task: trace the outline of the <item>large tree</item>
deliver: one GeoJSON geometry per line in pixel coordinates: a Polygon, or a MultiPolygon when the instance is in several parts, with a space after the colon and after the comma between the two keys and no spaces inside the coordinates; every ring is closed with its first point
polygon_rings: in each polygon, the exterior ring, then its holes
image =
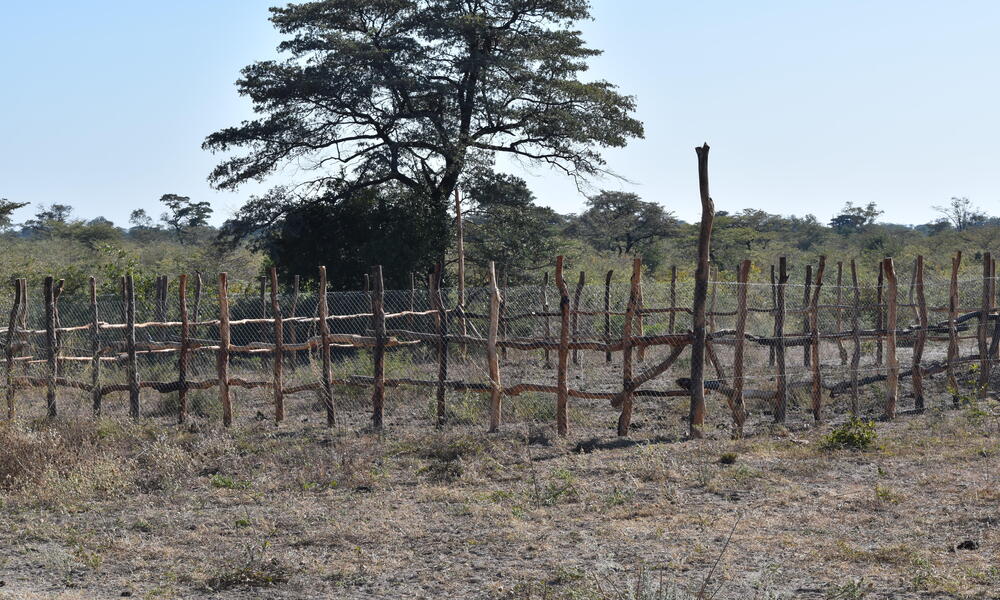
{"type": "Polygon", "coordinates": [[[588,199],[586,211],[581,215],[571,231],[580,235],[597,249],[613,251],[620,255],[641,253],[657,241],[670,235],[676,229],[677,221],[671,213],[655,202],[643,201],[637,194],[617,191],[603,191],[588,199]]]}
{"type": "MultiPolygon", "coordinates": [[[[159,200],[168,210],[162,214],[160,220],[176,233],[178,243],[185,244],[191,231],[208,225],[208,221],[213,211],[209,202],[205,201],[194,202],[188,197],[175,194],[164,194],[159,200]]],[[[141,220],[142,216],[133,211],[132,216],[141,220]]]]}
{"type": "Polygon", "coordinates": [[[339,202],[360,192],[390,183],[404,187],[445,222],[451,195],[471,165],[491,167],[495,155],[503,154],[550,166],[580,181],[606,172],[599,148],[624,146],[630,138],[642,137],[642,124],[630,116],[636,106],[633,98],[620,94],[610,82],[580,80],[589,59],[600,52],[586,46],[573,23],[590,17],[587,0],[322,0],[272,8],[271,21],[286,38],[278,47],[284,59],[258,62],[245,68],[237,84],[240,94],[250,98],[259,117],[209,135],[203,147],[218,152],[244,151],[225,159],[209,176],[217,188],[233,189],[250,180],[261,180],[291,162],[303,176],[292,194],[268,194],[250,201],[236,215],[242,225],[232,229],[247,232],[270,225],[296,205],[339,202]]]}

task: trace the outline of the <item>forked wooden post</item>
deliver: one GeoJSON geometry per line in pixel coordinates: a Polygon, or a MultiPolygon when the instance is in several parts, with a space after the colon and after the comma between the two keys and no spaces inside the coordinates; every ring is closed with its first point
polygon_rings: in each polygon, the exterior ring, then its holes
{"type": "Polygon", "coordinates": [[[89,295],[91,314],[91,386],[92,409],[95,415],[101,415],[102,394],[100,386],[101,366],[100,329],[99,313],[97,301],[97,285],[95,277],[89,277],[89,295]]]}
{"type": "Polygon", "coordinates": [[[375,345],[373,353],[373,376],[374,374],[372,401],[372,425],[375,430],[382,430],[384,423],[385,370],[386,324],[384,306],[384,288],[381,265],[372,268],[372,281],[373,285],[372,304],[373,327],[375,339],[375,345]]]}
{"type": "Polygon", "coordinates": [[[734,354],[732,397],[731,402],[733,406],[734,436],[738,438],[742,438],[746,414],[745,404],[743,396],[745,339],[747,315],[747,290],[751,261],[745,259],[740,265],[737,274],[737,293],[736,326],[734,354]]]}
{"type": "Polygon", "coordinates": [[[898,292],[897,279],[892,258],[885,258],[882,263],[887,285],[887,312],[886,351],[887,373],[887,389],[884,418],[891,419],[895,417],[898,398],[899,365],[896,355],[898,292]]]}
{"type": "MultiPolygon", "coordinates": [[[[572,313],[572,336],[573,342],[578,341],[579,331],[579,314],[581,297],[586,281],[586,276],[585,271],[581,271],[577,285],[574,293],[572,313]]],[[[579,365],[579,351],[575,347],[572,351],[572,361],[574,365],[579,365]]]]}
{"type": "Polygon", "coordinates": [[[130,416],[137,420],[140,416],[140,388],[136,348],[136,303],[134,281],[134,276],[130,273],[125,276],[125,293],[126,333],[127,365],[126,372],[130,403],[130,416]]]}
{"type": "Polygon", "coordinates": [[[714,215],[714,205],[709,192],[708,164],[709,146],[705,144],[697,149],[700,197],[702,210],[698,244],[697,263],[693,302],[693,326],[690,389],[691,395],[689,419],[689,433],[692,438],[702,438],[705,415],[704,369],[706,346],[706,304],[708,287],[711,238],[714,215]]]}
{"type": "Polygon", "coordinates": [[[779,258],[778,278],[775,287],[775,303],[776,301],[774,337],[776,375],[776,399],[774,415],[774,423],[784,423],[786,415],[788,395],[787,388],[785,343],[784,334],[785,312],[785,291],[788,280],[787,265],[787,258],[783,256],[779,258]]]}
{"type": "Polygon", "coordinates": [[[810,339],[809,346],[811,357],[812,386],[811,395],[814,420],[818,422],[822,420],[822,388],[820,354],[819,309],[819,301],[823,284],[823,280],[825,269],[825,256],[820,256],[819,263],[816,273],[815,285],[809,309],[810,339]]]}
{"type": "Polygon", "coordinates": [[[11,311],[4,348],[5,354],[5,383],[7,420],[13,420],[15,411],[15,391],[13,379],[15,351],[15,346],[18,342],[16,333],[22,306],[27,302],[23,294],[21,278],[14,281],[15,290],[14,301],[11,311]]]}
{"type": "Polygon", "coordinates": [[[568,376],[570,321],[570,300],[569,293],[564,276],[564,256],[558,256],[556,262],[555,279],[560,295],[560,334],[558,354],[557,381],[557,431],[560,436],[566,436],[568,432],[568,376]]]}
{"type": "MultiPolygon", "coordinates": [[[[610,269],[605,276],[604,298],[604,312],[603,317],[604,339],[605,344],[610,345],[611,341],[610,332],[610,287],[614,271],[610,269]]],[[[608,349],[605,353],[605,362],[609,364],[612,362],[612,352],[608,349]]]]}
{"type": "Polygon", "coordinates": [[[326,409],[327,421],[327,427],[333,428],[335,424],[335,408],[332,390],[332,367],[331,363],[329,313],[327,298],[328,294],[327,271],[325,266],[319,266],[319,285],[317,303],[317,308],[319,319],[322,364],[321,383],[321,399],[326,409]]]}
{"type": "Polygon", "coordinates": [[[269,273],[270,283],[270,298],[271,310],[274,322],[274,332],[275,346],[273,356],[273,381],[274,387],[273,394],[275,417],[275,421],[278,425],[283,421],[285,415],[283,381],[284,345],[284,326],[278,293],[278,281],[276,268],[272,266],[269,273]]]}
{"type": "Polygon", "coordinates": [[[857,417],[860,411],[859,402],[860,398],[858,376],[858,371],[860,364],[861,345],[860,330],[861,303],[860,298],[860,289],[856,265],[856,261],[852,259],[850,264],[853,293],[852,330],[853,349],[850,368],[851,378],[851,415],[857,417]]]}
{"type": "MultiPolygon", "coordinates": [[[[551,339],[551,327],[550,318],[547,313],[549,312],[548,294],[549,278],[547,270],[544,274],[543,282],[541,290],[542,308],[543,313],[546,313],[543,318],[545,334],[545,340],[548,341],[551,339]]],[[[551,368],[550,352],[547,346],[544,350],[544,358],[545,368],[551,368]]]]}
{"type": "Polygon", "coordinates": [[[46,400],[48,417],[53,418],[57,416],[56,390],[57,362],[56,335],[56,323],[54,293],[54,280],[53,276],[47,276],[44,281],[45,323],[46,357],[47,370],[46,377],[46,400]]]}
{"type": "Polygon", "coordinates": [[[219,395],[223,413],[223,421],[225,428],[232,425],[232,411],[229,378],[231,339],[230,324],[230,315],[228,289],[228,278],[227,273],[219,273],[219,330],[220,342],[217,357],[217,375],[219,382],[219,395]]]}
{"type": "Polygon", "coordinates": [[[441,290],[443,266],[438,264],[434,274],[430,275],[429,284],[430,303],[433,309],[437,311],[435,317],[438,369],[436,393],[436,424],[439,428],[444,425],[446,417],[446,383],[448,376],[448,315],[441,290]]]}
{"type": "Polygon", "coordinates": [[[190,352],[190,324],[188,310],[187,293],[188,277],[185,273],[179,276],[178,289],[179,311],[181,325],[180,348],[178,358],[178,381],[179,385],[178,394],[179,405],[178,422],[182,424],[186,421],[188,413],[188,390],[187,375],[190,352]]]}
{"type": "Polygon", "coordinates": [[[632,417],[634,397],[633,367],[632,363],[634,342],[633,331],[633,325],[636,321],[635,316],[638,311],[639,295],[641,287],[641,259],[637,258],[633,260],[633,268],[630,283],[630,290],[623,327],[622,339],[623,353],[622,367],[623,381],[623,389],[620,415],[618,421],[618,436],[628,436],[632,417]]]}
{"type": "Polygon", "coordinates": [[[497,432],[501,423],[502,403],[502,392],[497,345],[501,299],[501,295],[497,283],[494,263],[490,261],[488,267],[488,274],[490,289],[489,327],[488,331],[487,350],[488,370],[490,379],[491,395],[489,432],[497,432]]]}
{"type": "Polygon", "coordinates": [[[959,300],[959,291],[958,276],[962,258],[962,254],[959,250],[952,260],[952,266],[949,290],[948,309],[948,319],[949,341],[946,360],[946,371],[947,385],[953,398],[953,404],[957,407],[959,403],[958,383],[954,371],[955,362],[958,356],[958,345],[957,316],[959,300]]]}
{"type": "Polygon", "coordinates": [[[921,365],[923,353],[926,342],[928,323],[928,317],[926,299],[924,287],[924,258],[921,254],[916,257],[914,276],[918,322],[918,329],[914,343],[912,357],[912,381],[915,400],[914,406],[916,410],[923,411],[925,407],[925,402],[923,384],[923,369],[921,365]]]}
{"type": "Polygon", "coordinates": [[[989,318],[992,311],[992,291],[991,286],[993,261],[990,253],[986,252],[983,256],[982,303],[977,332],[977,339],[980,358],[980,369],[977,390],[977,398],[986,398],[990,380],[991,364],[989,353],[988,337],[989,333],[989,318]]]}

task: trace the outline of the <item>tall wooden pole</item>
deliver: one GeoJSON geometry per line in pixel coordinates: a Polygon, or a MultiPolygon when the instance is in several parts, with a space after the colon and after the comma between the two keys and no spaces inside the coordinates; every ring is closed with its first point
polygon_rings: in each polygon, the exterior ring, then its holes
{"type": "Polygon", "coordinates": [[[385,366],[386,324],[384,306],[384,287],[381,265],[372,268],[372,280],[373,284],[372,303],[373,326],[375,337],[375,345],[373,355],[373,372],[374,378],[372,400],[372,422],[374,430],[381,430],[384,424],[385,366]]]}
{"type": "Polygon", "coordinates": [[[127,382],[129,390],[130,406],[130,414],[133,419],[140,419],[140,386],[136,350],[136,305],[134,281],[134,276],[130,273],[125,276],[126,345],[127,349],[127,382]]]}
{"type": "Polygon", "coordinates": [[[887,315],[886,350],[887,372],[887,393],[885,407],[885,417],[890,419],[895,417],[898,397],[899,364],[896,357],[898,290],[897,280],[892,257],[883,260],[883,268],[887,284],[887,315]]]}
{"type": "Polygon", "coordinates": [[[438,371],[436,394],[436,424],[439,428],[444,425],[446,417],[446,388],[445,383],[448,377],[448,315],[445,305],[441,287],[443,280],[443,266],[439,263],[429,281],[429,292],[431,305],[437,312],[435,316],[435,322],[437,337],[437,349],[438,371]]]}
{"type": "Polygon", "coordinates": [[[742,438],[746,414],[745,403],[743,397],[745,340],[747,313],[747,290],[751,261],[747,259],[741,262],[737,274],[737,298],[736,331],[735,337],[732,398],[734,426],[734,437],[742,438]]]}
{"type": "Polygon", "coordinates": [[[880,260],[878,270],[876,300],[876,329],[878,332],[876,339],[876,354],[875,363],[877,367],[883,365],[883,334],[885,317],[884,312],[884,265],[880,260]]]}
{"type": "Polygon", "coordinates": [[[915,401],[915,409],[922,412],[925,407],[925,402],[923,384],[923,370],[921,363],[926,341],[928,322],[927,306],[924,285],[924,258],[921,254],[916,259],[914,276],[918,319],[918,329],[913,348],[912,359],[912,378],[915,401]]]}
{"type": "Polygon", "coordinates": [[[54,280],[53,276],[47,276],[44,281],[45,323],[46,355],[47,366],[46,383],[46,400],[48,417],[53,418],[57,416],[56,390],[57,359],[56,342],[56,324],[54,294],[54,280]]]}
{"type": "Polygon", "coordinates": [[[704,369],[706,338],[706,304],[708,284],[712,228],[714,219],[714,204],[709,192],[708,164],[709,146],[705,144],[697,149],[700,197],[702,209],[698,243],[697,263],[693,303],[693,331],[691,365],[691,395],[689,419],[689,433],[692,438],[702,438],[705,415],[704,369]]]}
{"type": "MultiPolygon", "coordinates": [[[[542,310],[544,314],[549,312],[548,294],[549,280],[549,275],[547,271],[544,274],[543,284],[541,288],[542,310]]],[[[545,336],[545,340],[548,341],[551,339],[551,327],[550,318],[547,313],[543,318],[545,336]]],[[[551,368],[550,352],[548,348],[544,348],[544,358],[545,368],[551,368]]]]}
{"type": "MultiPolygon", "coordinates": [[[[610,287],[614,271],[610,270],[606,273],[604,292],[604,313],[603,317],[604,339],[605,344],[610,345],[611,341],[610,332],[610,287]]],[[[605,353],[605,362],[609,365],[612,361],[612,352],[608,349],[605,353]]]]}
{"type": "Polygon", "coordinates": [[[977,398],[981,399],[986,397],[990,380],[991,366],[988,343],[989,327],[989,318],[992,311],[992,290],[991,286],[993,261],[990,253],[986,252],[983,256],[982,303],[977,332],[977,338],[980,357],[980,369],[978,381],[977,398]]]}
{"type": "Polygon", "coordinates": [[[187,376],[190,346],[190,324],[188,311],[187,290],[188,276],[182,273],[179,277],[178,297],[181,326],[181,332],[180,349],[178,359],[178,379],[179,383],[178,398],[179,402],[178,423],[184,423],[188,413],[188,402],[187,395],[188,389],[187,376]]]}
{"type": "Polygon", "coordinates": [[[230,322],[230,313],[228,291],[228,273],[219,273],[219,328],[220,342],[217,357],[217,376],[219,380],[219,395],[223,413],[223,422],[225,427],[230,427],[232,423],[232,410],[229,379],[231,341],[230,322]]]}
{"type": "Polygon", "coordinates": [[[860,296],[860,289],[856,265],[856,261],[852,258],[850,265],[853,294],[852,327],[852,333],[853,349],[850,368],[851,378],[851,415],[857,417],[860,411],[859,402],[860,398],[858,377],[861,349],[860,326],[861,307],[860,296]]]}
{"type": "Polygon", "coordinates": [[[332,391],[332,371],[330,345],[329,311],[327,298],[328,294],[327,271],[325,266],[319,266],[319,285],[317,302],[321,347],[322,366],[321,381],[321,398],[327,412],[327,427],[333,428],[335,424],[335,409],[332,391]]]}
{"type": "MultiPolygon", "coordinates": [[[[809,336],[810,330],[810,289],[812,281],[812,264],[806,265],[803,293],[802,309],[803,313],[803,337],[809,336]]],[[[803,365],[807,367],[811,367],[811,357],[810,344],[808,341],[803,347],[803,365]]]]}
{"type": "Polygon", "coordinates": [[[97,300],[97,285],[95,277],[89,277],[89,294],[91,314],[91,384],[92,408],[95,415],[99,415],[101,411],[102,396],[100,387],[101,367],[100,328],[99,314],[97,300]]]}
{"type": "Polygon", "coordinates": [[[557,431],[560,436],[566,436],[568,432],[568,365],[569,353],[568,348],[570,333],[570,300],[569,293],[564,276],[564,256],[558,256],[556,262],[555,279],[560,295],[560,311],[561,317],[558,356],[557,387],[557,431]]]}
{"type": "Polygon", "coordinates": [[[489,432],[497,432],[500,425],[502,409],[502,393],[497,345],[501,299],[500,291],[497,285],[497,280],[494,263],[490,261],[488,267],[488,275],[491,295],[489,313],[490,317],[487,344],[488,371],[490,379],[491,392],[489,432]]]}
{"type": "Polygon", "coordinates": [[[270,298],[271,310],[274,321],[274,336],[275,344],[273,356],[273,381],[274,387],[273,394],[275,422],[279,424],[284,420],[285,413],[283,383],[284,343],[284,326],[278,293],[278,281],[276,268],[272,266],[269,273],[270,281],[270,298]]]}
{"type": "Polygon", "coordinates": [[[812,385],[812,410],[815,422],[819,422],[822,418],[821,410],[822,390],[820,357],[819,312],[818,306],[822,288],[825,268],[825,256],[821,256],[816,274],[814,290],[809,310],[810,336],[809,348],[811,355],[812,385]]]}
{"type": "Polygon", "coordinates": [[[623,392],[620,416],[618,420],[618,435],[622,437],[628,436],[632,417],[634,397],[633,383],[633,349],[634,345],[633,328],[636,321],[635,317],[639,306],[639,297],[641,286],[641,259],[634,258],[629,295],[623,327],[622,339],[623,349],[622,371],[623,379],[623,392]]]}
{"type": "Polygon", "coordinates": [[[456,246],[458,257],[458,281],[457,285],[458,297],[458,304],[463,310],[463,315],[460,319],[461,333],[464,336],[468,334],[467,327],[467,321],[464,315],[464,311],[466,299],[465,288],[465,263],[464,240],[464,227],[461,200],[461,191],[456,189],[455,194],[456,228],[456,246]]]}
{"type": "Polygon", "coordinates": [[[15,291],[14,302],[10,316],[4,349],[6,362],[5,367],[5,385],[7,413],[7,420],[13,420],[15,412],[15,391],[13,379],[15,350],[14,345],[19,342],[16,333],[22,305],[26,303],[22,287],[22,279],[17,279],[14,283],[15,291]]]}
{"type": "Polygon", "coordinates": [[[787,258],[782,255],[779,260],[778,276],[775,287],[775,300],[776,306],[775,315],[774,339],[776,374],[776,400],[774,418],[775,423],[783,423],[786,417],[788,394],[787,387],[785,341],[784,334],[785,312],[785,293],[788,280],[787,263],[787,258]]]}
{"type": "Polygon", "coordinates": [[[948,390],[953,395],[953,404],[957,407],[959,403],[958,383],[954,370],[954,364],[958,357],[959,350],[958,345],[957,318],[959,299],[958,277],[962,256],[962,251],[958,251],[952,260],[951,276],[949,289],[948,316],[949,342],[946,361],[946,374],[948,390]]]}
{"type": "MultiPolygon", "coordinates": [[[[579,331],[579,311],[582,292],[586,283],[586,275],[585,271],[580,271],[579,279],[574,294],[572,316],[572,338],[575,343],[578,339],[579,331]]],[[[574,365],[579,365],[579,351],[575,347],[572,352],[572,361],[574,365]]]]}

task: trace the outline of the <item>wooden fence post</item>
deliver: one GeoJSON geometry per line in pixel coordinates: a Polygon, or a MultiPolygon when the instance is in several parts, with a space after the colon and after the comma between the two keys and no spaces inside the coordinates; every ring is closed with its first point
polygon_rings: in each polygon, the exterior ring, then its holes
{"type": "Polygon", "coordinates": [[[491,392],[489,432],[497,432],[500,425],[502,409],[502,393],[497,346],[501,297],[497,282],[494,263],[490,260],[488,268],[488,273],[490,289],[489,326],[488,332],[487,347],[488,370],[490,379],[491,392]]]}
{"type": "Polygon", "coordinates": [[[5,372],[7,420],[12,421],[14,417],[15,393],[13,378],[15,353],[14,344],[18,343],[16,332],[22,305],[26,303],[26,299],[23,294],[21,278],[14,281],[15,290],[14,303],[11,310],[5,345],[5,372]]]}
{"type": "Polygon", "coordinates": [[[698,244],[697,264],[693,302],[693,328],[691,366],[691,395],[689,419],[690,434],[692,438],[702,438],[705,415],[704,368],[706,345],[706,306],[712,229],[714,218],[714,205],[709,192],[708,164],[709,146],[705,144],[696,149],[698,160],[700,197],[702,210],[698,244]]]}
{"type": "Polygon", "coordinates": [[[918,328],[913,348],[912,361],[912,380],[915,399],[915,409],[923,412],[925,404],[923,385],[923,369],[921,365],[922,357],[926,341],[928,322],[927,307],[924,286],[924,258],[921,254],[916,259],[914,276],[919,330],[918,328]]]}
{"type": "Polygon", "coordinates": [[[670,290],[670,308],[671,310],[668,315],[668,334],[675,334],[676,312],[677,305],[676,300],[676,296],[677,270],[676,265],[671,265],[670,290]]]}
{"type": "Polygon", "coordinates": [[[91,383],[92,409],[95,415],[100,415],[101,411],[102,397],[100,385],[101,367],[100,329],[99,314],[97,300],[97,286],[95,277],[89,277],[89,295],[91,314],[91,383]]]}
{"type": "MultiPolygon", "coordinates": [[[[548,341],[551,339],[551,327],[550,318],[547,313],[549,312],[548,294],[549,276],[547,270],[544,274],[543,283],[541,291],[542,305],[542,311],[547,314],[543,317],[545,333],[545,340],[548,341]]],[[[548,348],[544,348],[544,355],[545,368],[551,368],[550,352],[548,348]]]]}
{"type": "Polygon", "coordinates": [[[958,275],[961,263],[962,253],[958,251],[952,261],[952,266],[949,290],[948,313],[949,342],[946,361],[946,375],[949,391],[952,395],[954,407],[959,405],[959,398],[958,383],[954,371],[954,363],[958,356],[957,314],[959,301],[958,280],[958,275]]]}
{"type": "Polygon", "coordinates": [[[180,349],[178,359],[178,380],[179,384],[178,395],[178,422],[182,424],[186,421],[188,413],[188,401],[187,396],[188,390],[187,375],[190,352],[190,326],[187,297],[188,276],[184,274],[179,275],[178,290],[179,312],[181,324],[180,349]]]}
{"type": "Polygon", "coordinates": [[[435,321],[437,337],[437,349],[438,371],[436,394],[436,424],[439,428],[443,426],[446,418],[446,383],[448,375],[448,316],[441,289],[443,278],[443,266],[439,263],[436,267],[434,274],[430,275],[429,288],[431,307],[436,310],[435,321]]]}
{"type": "Polygon", "coordinates": [[[564,256],[558,256],[556,262],[555,279],[560,295],[560,313],[561,317],[558,356],[557,387],[557,431],[560,436],[566,436],[568,432],[568,365],[569,353],[568,349],[570,330],[570,301],[568,289],[564,277],[564,256]]]}
{"type": "MultiPolygon", "coordinates": [[[[572,325],[572,336],[573,342],[578,341],[579,330],[578,326],[579,322],[579,313],[581,297],[586,281],[586,276],[585,271],[581,271],[577,285],[574,293],[573,306],[571,315],[572,325]]],[[[579,365],[579,351],[575,347],[572,352],[572,361],[574,365],[579,365]]]]}
{"type": "Polygon", "coordinates": [[[130,414],[133,419],[140,419],[140,382],[138,370],[136,347],[136,303],[134,281],[134,276],[130,273],[125,276],[126,343],[127,353],[127,382],[129,390],[130,408],[130,414]]]}
{"type": "Polygon", "coordinates": [[[374,387],[372,397],[373,414],[372,419],[374,429],[379,430],[383,429],[384,421],[385,373],[384,374],[385,360],[386,327],[384,305],[384,288],[381,265],[372,268],[372,281],[373,285],[372,304],[373,328],[375,336],[375,345],[373,355],[374,387]]]}
{"type": "Polygon", "coordinates": [[[860,365],[861,342],[860,337],[860,315],[861,311],[860,294],[860,289],[857,272],[856,262],[853,258],[850,263],[853,292],[852,331],[853,349],[850,368],[851,376],[851,410],[852,416],[857,417],[860,411],[859,400],[858,370],[860,365]]]}
{"type": "Polygon", "coordinates": [[[776,282],[775,293],[776,308],[775,313],[774,341],[775,346],[776,380],[776,398],[774,418],[775,423],[784,423],[786,415],[788,394],[787,390],[785,345],[784,332],[785,310],[785,291],[788,280],[787,265],[787,257],[781,256],[779,260],[778,278],[776,282]]]}
{"type": "Polygon", "coordinates": [[[45,322],[46,356],[47,367],[46,382],[46,400],[48,417],[53,418],[57,416],[56,390],[57,360],[56,337],[56,324],[54,294],[54,280],[53,276],[47,276],[44,281],[45,322]]]}
{"type": "Polygon", "coordinates": [[[883,262],[883,268],[887,284],[887,315],[886,350],[887,372],[887,392],[885,410],[885,417],[890,419],[895,417],[898,397],[899,364],[896,357],[897,325],[898,287],[893,258],[886,258],[883,262]]]}
{"type": "Polygon", "coordinates": [[[284,402],[283,379],[284,347],[284,325],[278,295],[278,281],[276,267],[271,267],[269,275],[270,281],[270,298],[271,310],[274,321],[274,334],[275,344],[272,359],[274,388],[273,393],[276,424],[280,424],[284,419],[285,411],[284,402]]]}
{"type": "Polygon", "coordinates": [[[977,332],[977,338],[980,357],[980,369],[978,383],[977,398],[981,399],[986,397],[990,380],[991,364],[989,356],[988,336],[989,318],[992,311],[992,291],[991,286],[993,261],[990,253],[986,252],[983,256],[982,303],[977,332]]]}
{"type": "Polygon", "coordinates": [[[746,414],[745,403],[743,398],[745,337],[747,316],[747,291],[751,261],[747,259],[741,262],[737,274],[737,305],[732,394],[733,416],[735,428],[733,437],[742,438],[746,414]]]}
{"type": "Polygon", "coordinates": [[[825,256],[820,256],[819,263],[816,273],[815,285],[809,311],[810,331],[809,349],[811,354],[812,386],[812,409],[814,420],[818,422],[822,420],[822,389],[820,355],[819,316],[818,306],[822,288],[825,268],[825,256]]]}
{"type": "Polygon", "coordinates": [[[327,427],[332,428],[335,424],[335,409],[332,391],[332,373],[330,343],[331,345],[327,296],[328,292],[327,271],[325,266],[319,266],[319,285],[317,302],[321,347],[322,366],[321,381],[322,386],[321,397],[327,413],[327,427]]]}
{"type": "Polygon", "coordinates": [[[219,273],[219,326],[220,342],[217,357],[217,374],[219,381],[219,396],[223,411],[223,422],[225,427],[231,426],[232,420],[232,411],[229,381],[230,353],[231,345],[230,316],[228,292],[228,278],[227,273],[219,273]]]}
{"type": "Polygon", "coordinates": [[[622,338],[623,352],[622,370],[623,376],[623,388],[621,410],[618,422],[618,435],[622,437],[628,436],[632,417],[634,397],[633,382],[633,368],[632,363],[634,342],[633,331],[633,325],[636,321],[635,317],[639,307],[639,291],[641,287],[641,259],[634,258],[628,302],[626,307],[622,338]]]}
{"type": "MultiPolygon", "coordinates": [[[[605,276],[604,298],[604,313],[603,317],[604,337],[604,343],[610,345],[611,341],[610,332],[610,287],[614,271],[610,269],[605,276]]],[[[612,361],[612,352],[608,349],[605,353],[605,362],[609,365],[612,361]]]]}

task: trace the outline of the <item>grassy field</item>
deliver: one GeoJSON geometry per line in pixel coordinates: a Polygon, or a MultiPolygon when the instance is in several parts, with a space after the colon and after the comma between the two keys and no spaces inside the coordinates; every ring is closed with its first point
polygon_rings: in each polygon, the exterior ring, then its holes
{"type": "Polygon", "coordinates": [[[831,448],[835,423],[795,431],[779,428],[739,441],[621,441],[610,436],[560,441],[542,426],[487,437],[478,427],[458,427],[439,433],[420,428],[390,430],[384,435],[327,432],[314,420],[295,419],[279,429],[266,422],[242,422],[230,432],[206,421],[180,427],[153,421],[136,424],[114,419],[0,423],[0,598],[371,598],[606,599],[729,598],[1000,598],[1000,420],[995,401],[877,423],[876,438],[867,449],[831,448]]]}

